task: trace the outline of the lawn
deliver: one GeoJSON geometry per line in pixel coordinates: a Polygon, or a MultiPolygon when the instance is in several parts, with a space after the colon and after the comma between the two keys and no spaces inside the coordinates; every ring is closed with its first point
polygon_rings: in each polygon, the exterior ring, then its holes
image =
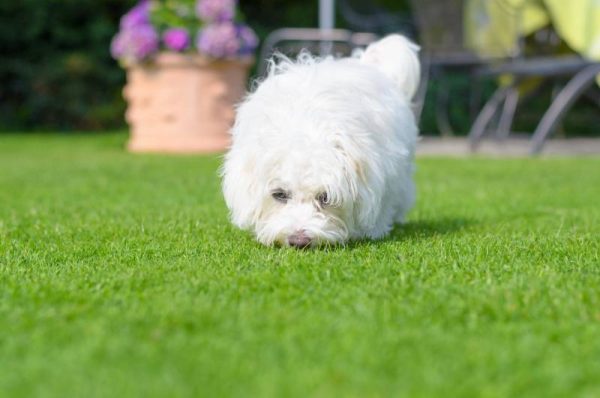
{"type": "Polygon", "coordinates": [[[229,225],[217,175],[218,156],[131,155],[123,151],[124,134],[98,135],[0,135],[0,395],[8,397],[166,397],[192,396],[285,397],[405,397],[477,396],[492,397],[599,397],[600,389],[600,158],[483,159],[419,158],[417,175],[419,198],[406,226],[398,227],[388,239],[325,250],[300,250],[259,247],[249,234],[229,225]]]}

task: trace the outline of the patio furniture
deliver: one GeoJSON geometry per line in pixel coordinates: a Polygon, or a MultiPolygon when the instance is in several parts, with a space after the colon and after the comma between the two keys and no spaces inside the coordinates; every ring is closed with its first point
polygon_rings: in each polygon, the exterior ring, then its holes
{"type": "MultiPolygon", "coordinates": [[[[598,63],[587,60],[578,55],[564,56],[552,54],[557,35],[548,35],[534,47],[547,50],[533,56],[524,54],[523,37],[547,23],[539,14],[531,21],[523,22],[523,8],[530,0],[522,0],[522,7],[513,7],[511,0],[410,0],[422,50],[422,81],[414,102],[417,118],[421,114],[430,80],[434,79],[438,85],[435,106],[436,122],[442,135],[453,135],[453,130],[448,113],[450,94],[447,75],[454,72],[465,73],[471,80],[469,95],[469,114],[475,116],[469,134],[472,150],[476,150],[482,138],[491,131],[499,139],[506,138],[511,132],[514,116],[521,98],[520,84],[531,77],[542,78],[547,82],[568,81],[554,97],[532,136],[531,153],[538,153],[573,104],[593,83],[596,75],[600,72],[598,63]],[[481,81],[486,78],[495,78],[511,75],[514,80],[509,84],[502,84],[478,112],[481,94],[481,81]]],[[[415,28],[406,20],[394,15],[366,0],[338,0],[341,14],[351,29],[364,30],[368,33],[354,33],[350,30],[334,29],[333,0],[321,0],[320,29],[300,28],[283,28],[272,32],[264,42],[259,60],[259,73],[264,74],[269,56],[275,49],[291,56],[304,48],[322,55],[348,55],[356,48],[363,47],[376,40],[379,35],[398,31],[412,37],[415,28]]],[[[535,6],[550,0],[539,0],[535,6]]]]}
{"type": "Polygon", "coordinates": [[[258,72],[262,77],[266,72],[269,58],[276,51],[289,56],[297,55],[300,51],[305,50],[324,56],[330,55],[347,56],[351,54],[354,49],[365,47],[379,37],[371,32],[354,32],[343,29],[335,29],[335,0],[319,0],[319,28],[282,28],[271,32],[263,42],[258,62],[258,72]]]}
{"type": "Polygon", "coordinates": [[[557,92],[532,136],[530,152],[534,154],[540,152],[544,142],[560,123],[563,117],[584,91],[592,85],[600,70],[600,63],[587,60],[578,55],[558,55],[552,53],[557,47],[536,45],[537,48],[545,48],[545,53],[525,56],[523,52],[523,36],[537,29],[548,21],[542,21],[538,10],[538,20],[523,22],[524,8],[529,5],[526,0],[521,7],[516,7],[506,0],[447,0],[443,2],[431,0],[411,0],[419,30],[423,51],[425,83],[428,77],[440,79],[441,89],[436,102],[436,118],[442,134],[450,134],[452,130],[447,115],[449,92],[443,75],[448,71],[462,70],[470,76],[473,83],[475,95],[470,95],[474,103],[477,99],[477,82],[486,77],[513,76],[511,84],[501,85],[485,104],[472,125],[469,135],[472,150],[476,150],[483,136],[492,130],[498,138],[505,138],[509,135],[520,96],[520,84],[529,78],[541,78],[546,81],[569,80],[562,89],[557,92]],[[494,120],[498,120],[495,129],[490,128],[494,120]],[[477,25],[487,24],[483,29],[477,25]],[[435,23],[443,19],[444,24],[435,23]],[[494,21],[499,23],[493,27],[494,21]]]}
{"type": "MultiPolygon", "coordinates": [[[[449,74],[463,73],[469,77],[472,83],[468,94],[470,115],[474,116],[479,103],[481,81],[476,73],[477,69],[494,60],[516,57],[521,53],[520,43],[493,43],[487,47],[487,53],[483,55],[477,53],[469,45],[465,29],[465,18],[467,13],[465,0],[411,0],[413,15],[417,25],[419,43],[422,47],[422,86],[421,97],[416,99],[420,107],[424,105],[426,91],[430,81],[435,80],[438,88],[435,99],[435,113],[436,123],[442,136],[450,136],[455,134],[448,113],[450,94],[448,79],[449,74]]],[[[516,29],[516,15],[507,14],[505,15],[507,28],[516,29]]],[[[478,18],[487,18],[486,14],[479,14],[478,18]]]]}
{"type": "Polygon", "coordinates": [[[270,33],[264,41],[259,58],[259,74],[264,74],[267,64],[268,57],[276,50],[288,55],[297,54],[302,48],[323,56],[329,55],[346,56],[351,54],[354,49],[363,48],[383,35],[391,33],[402,33],[412,38],[414,34],[413,24],[407,19],[391,13],[369,0],[337,0],[338,9],[349,29],[335,29],[335,0],[319,0],[319,28],[286,28],[278,29],[270,33]]]}
{"type": "Polygon", "coordinates": [[[487,102],[472,125],[469,136],[472,149],[476,150],[480,142],[497,113],[501,113],[496,131],[497,135],[501,138],[506,138],[510,132],[512,122],[519,98],[519,85],[528,78],[567,79],[567,83],[554,95],[551,103],[540,120],[531,138],[530,153],[535,154],[540,153],[545,142],[560,124],[566,114],[585,91],[595,84],[595,79],[600,73],[600,63],[589,61],[577,56],[556,56],[517,60],[514,62],[484,67],[476,72],[481,75],[496,76],[509,74],[515,76],[514,81],[507,85],[498,89],[487,102]]]}
{"type": "Polygon", "coordinates": [[[319,54],[323,56],[332,54],[339,55],[350,55],[354,49],[364,47],[378,38],[378,36],[370,33],[354,33],[348,30],[342,29],[291,28],[282,28],[271,32],[264,41],[260,52],[258,70],[259,75],[264,76],[268,63],[269,58],[276,50],[288,56],[297,54],[303,50],[307,50],[312,53],[319,54]]]}

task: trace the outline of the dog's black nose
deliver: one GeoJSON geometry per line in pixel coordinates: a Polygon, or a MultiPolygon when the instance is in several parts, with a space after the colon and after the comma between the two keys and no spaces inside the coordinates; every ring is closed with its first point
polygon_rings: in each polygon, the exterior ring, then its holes
{"type": "Polygon", "coordinates": [[[288,237],[288,241],[289,245],[298,248],[304,248],[310,245],[311,241],[311,238],[303,231],[299,231],[294,233],[288,237]]]}

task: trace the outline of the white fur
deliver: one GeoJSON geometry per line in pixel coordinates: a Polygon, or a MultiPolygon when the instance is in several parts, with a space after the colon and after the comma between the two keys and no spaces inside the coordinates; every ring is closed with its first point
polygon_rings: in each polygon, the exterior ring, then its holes
{"type": "Polygon", "coordinates": [[[295,62],[281,56],[273,58],[268,75],[238,108],[235,124],[232,129],[233,142],[222,169],[224,194],[234,225],[253,231],[260,242],[268,245],[276,243],[287,245],[290,236],[301,231],[311,239],[311,245],[345,242],[350,239],[367,238],[378,239],[388,234],[395,222],[401,222],[414,202],[415,190],[412,178],[415,146],[418,130],[410,104],[419,81],[418,47],[400,35],[391,35],[369,46],[363,53],[351,58],[339,59],[317,59],[304,52],[295,62]],[[271,192],[281,188],[291,195],[286,204],[274,199],[271,192]],[[316,196],[326,191],[330,203],[324,206],[319,204],[316,196]]]}

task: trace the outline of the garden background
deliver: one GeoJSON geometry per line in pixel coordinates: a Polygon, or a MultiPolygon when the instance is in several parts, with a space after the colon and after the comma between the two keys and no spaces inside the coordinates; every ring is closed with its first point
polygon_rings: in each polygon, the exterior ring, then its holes
{"type": "MultiPolygon", "coordinates": [[[[120,16],[135,4],[136,0],[21,0],[0,2],[0,53],[2,57],[0,64],[0,131],[93,131],[123,129],[125,104],[121,93],[126,74],[110,56],[109,49],[110,41],[117,30],[120,16]]],[[[317,1],[280,0],[242,0],[240,6],[248,24],[255,29],[261,39],[274,29],[282,27],[315,27],[318,19],[317,1]]],[[[562,135],[596,135],[597,111],[593,104],[582,102],[567,116],[562,135]]],[[[515,123],[516,131],[532,131],[549,100],[550,91],[519,111],[515,123]]],[[[465,112],[467,95],[456,95],[450,103],[450,116],[457,131],[466,132],[469,127],[469,117],[465,112]]],[[[377,0],[377,4],[410,20],[410,10],[407,0],[377,0]]],[[[430,100],[424,111],[422,128],[425,133],[437,133],[430,100]]],[[[455,94],[470,84],[464,76],[457,75],[450,82],[455,94]]],[[[336,22],[338,27],[345,27],[345,21],[339,15],[336,22]]],[[[433,81],[429,94],[435,93],[436,87],[433,81]]],[[[493,89],[494,82],[490,82],[488,93],[493,89]]]]}

